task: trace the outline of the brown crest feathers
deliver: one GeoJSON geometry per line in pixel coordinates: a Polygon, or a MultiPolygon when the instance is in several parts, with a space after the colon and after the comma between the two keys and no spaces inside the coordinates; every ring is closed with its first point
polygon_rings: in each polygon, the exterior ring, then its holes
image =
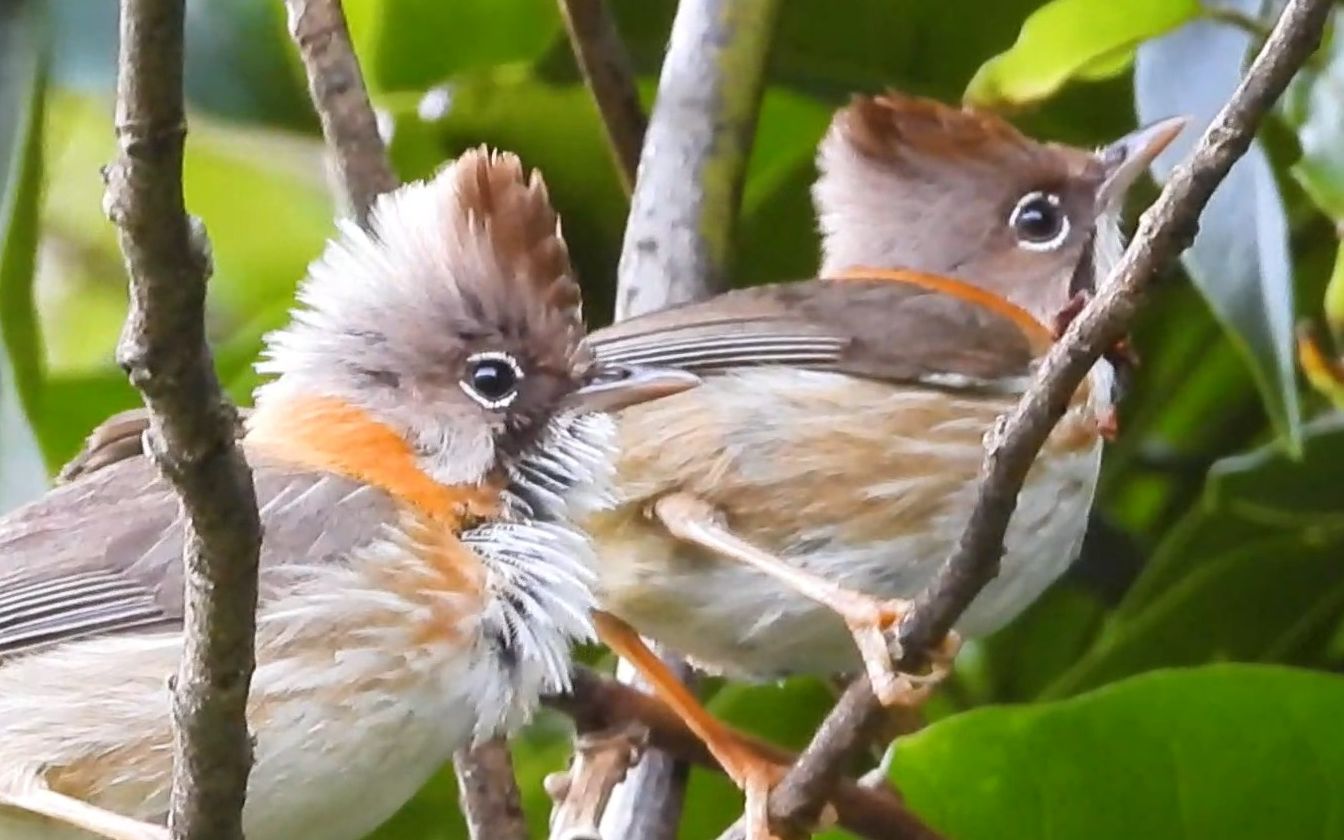
{"type": "Polygon", "coordinates": [[[869,157],[896,165],[912,163],[931,158],[948,162],[994,160],[1039,166],[1049,160],[1051,147],[1032,140],[997,115],[968,108],[953,107],[935,100],[889,91],[883,94],[857,96],[833,118],[832,131],[857,151],[869,157]]]}
{"type": "Polygon", "coordinates": [[[515,281],[529,284],[531,288],[521,292],[564,314],[576,327],[582,327],[581,292],[561,230],[558,215],[551,203],[545,183],[538,170],[527,172],[517,155],[490,149],[483,145],[465,152],[453,163],[449,176],[451,200],[458,204],[458,218],[464,219],[470,231],[483,230],[494,252],[497,262],[515,281]]]}

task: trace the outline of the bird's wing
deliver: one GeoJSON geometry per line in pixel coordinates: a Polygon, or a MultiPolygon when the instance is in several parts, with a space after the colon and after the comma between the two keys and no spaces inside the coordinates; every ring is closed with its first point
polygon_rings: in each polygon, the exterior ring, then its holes
{"type": "MultiPolygon", "coordinates": [[[[183,606],[182,560],[184,521],[175,495],[147,457],[135,456],[102,466],[0,520],[0,662],[16,653],[75,638],[146,628],[167,629],[180,626],[183,606]]],[[[380,490],[333,475],[256,461],[254,479],[264,532],[261,560],[262,574],[282,564],[340,562],[352,547],[370,541],[395,514],[394,502],[380,490]]]]}
{"type": "Polygon", "coordinates": [[[1049,332],[1020,309],[977,288],[952,280],[902,272],[891,279],[815,280],[736,290],[709,300],[635,318],[595,332],[589,341],[601,360],[681,367],[702,374],[750,366],[781,365],[841,372],[872,379],[959,388],[1020,386],[1035,360],[1049,343],[1049,332]]]}

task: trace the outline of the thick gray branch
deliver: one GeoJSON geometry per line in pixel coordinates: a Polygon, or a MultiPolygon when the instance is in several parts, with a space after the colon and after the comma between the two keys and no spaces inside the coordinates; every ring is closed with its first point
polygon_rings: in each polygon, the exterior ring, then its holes
{"type": "Polygon", "coordinates": [[[630,194],[633,190],[647,123],[640,101],[630,57],[605,0],[560,0],[560,6],[577,63],[598,107],[606,135],[626,193],[630,194]]]}
{"type": "MultiPolygon", "coordinates": [[[[675,15],[652,115],[645,134],[619,268],[616,320],[709,296],[725,288],[736,217],[763,89],[765,69],[779,9],[779,0],[682,0],[675,15]]],[[[628,840],[661,840],[675,836],[685,789],[686,768],[651,751],[611,796],[605,829],[628,840]]],[[[609,39],[616,36],[610,19],[593,25],[609,39]]],[[[588,13],[606,11],[590,3],[566,2],[567,7],[587,7],[588,13]]],[[[625,99],[632,97],[633,82],[612,80],[626,88],[625,99]]],[[[581,64],[584,43],[575,37],[581,64]]],[[[584,784],[579,789],[603,789],[599,784],[584,784]]]]}
{"type": "Polygon", "coordinates": [[[237,412],[221,393],[205,338],[203,309],[210,259],[203,227],[187,217],[181,188],[185,122],[183,106],[183,0],[122,0],[115,126],[120,156],[107,168],[106,208],[116,226],[130,279],[131,309],[118,350],[118,359],[143,396],[151,416],[151,450],[161,470],[178,493],[188,521],[185,545],[186,592],[183,653],[173,692],[174,764],[169,822],[174,837],[195,840],[236,840],[241,837],[241,814],[252,757],[245,713],[253,663],[260,529],[250,471],[234,443],[237,412]]]}
{"type": "MultiPolygon", "coordinates": [[[[1258,126],[1291,79],[1318,46],[1332,6],[1331,0],[1290,0],[1238,89],[1204,134],[1188,161],[1175,169],[1155,204],[1144,214],[1129,248],[1101,287],[1101,293],[1085,309],[1046,356],[1029,390],[989,439],[975,507],[962,536],[934,582],[920,597],[900,629],[903,669],[920,668],[928,648],[942,639],[981,589],[997,574],[1005,532],[1030,466],[1059,419],[1069,399],[1101,354],[1126,332],[1147,289],[1193,240],[1202,210],[1235,161],[1246,152],[1258,126]]],[[[828,794],[830,783],[877,715],[877,704],[867,680],[859,679],[846,692],[800,760],[772,793],[771,818],[785,825],[808,821],[828,794]]]]}
{"type": "Polygon", "coordinates": [[[767,58],[780,0],[682,0],[676,15],[641,158],[620,264],[616,311],[618,319],[697,299],[724,289],[743,180],[757,118],[767,58]]]}
{"type": "Polygon", "coordinates": [[[356,220],[363,225],[377,196],[397,187],[397,180],[389,161],[352,44],[340,0],[285,0],[290,32],[297,45],[309,82],[309,89],[340,184],[356,220]]]}

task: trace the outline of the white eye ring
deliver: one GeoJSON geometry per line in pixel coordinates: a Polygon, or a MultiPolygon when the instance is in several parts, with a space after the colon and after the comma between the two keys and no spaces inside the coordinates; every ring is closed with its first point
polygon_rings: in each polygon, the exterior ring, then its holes
{"type": "Polygon", "coordinates": [[[469,355],[466,360],[467,378],[458,381],[459,386],[465,394],[475,402],[488,409],[504,408],[512,404],[518,396],[518,387],[525,377],[523,370],[517,361],[510,354],[500,351],[483,351],[469,355]],[[474,372],[472,368],[484,362],[501,362],[512,371],[513,380],[507,393],[495,397],[491,397],[483,393],[472,383],[468,381],[474,372]]]}
{"type": "Polygon", "coordinates": [[[1070,233],[1071,225],[1067,214],[1060,213],[1058,217],[1060,222],[1058,231],[1048,240],[1036,241],[1018,234],[1017,228],[1021,215],[1028,206],[1042,199],[1057,211],[1061,204],[1061,198],[1056,193],[1041,191],[1033,191],[1023,196],[1011,212],[1008,222],[1009,226],[1015,233],[1018,246],[1029,251],[1044,252],[1055,250],[1063,243],[1070,233]]]}

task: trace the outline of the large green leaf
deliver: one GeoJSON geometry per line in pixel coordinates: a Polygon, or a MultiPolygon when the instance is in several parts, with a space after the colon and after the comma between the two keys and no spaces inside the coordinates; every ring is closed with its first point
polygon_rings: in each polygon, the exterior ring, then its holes
{"type": "Polygon", "coordinates": [[[892,777],[911,807],[944,833],[958,840],[1079,838],[1129,840],[1136,837],[1223,840],[1275,838],[1344,838],[1344,729],[1338,722],[1344,705],[1344,678],[1282,668],[1227,665],[1146,675],[1068,701],[1030,706],[983,709],[949,718],[898,742],[892,777]]]}
{"type": "Polygon", "coordinates": [[[45,87],[45,31],[35,2],[14,2],[0,6],[0,111],[15,118],[0,122],[0,511],[36,495],[44,485],[45,473],[29,420],[36,412],[41,384],[41,351],[32,289],[38,234],[37,223],[42,164],[41,129],[45,87]]]}
{"type": "Polygon", "coordinates": [[[1115,75],[1126,69],[1136,47],[1144,40],[1164,33],[1195,17],[1201,9],[1198,0],[1130,0],[1121,4],[1108,0],[1052,0],[1033,13],[1023,24],[1019,37],[1010,49],[990,59],[980,68],[966,89],[965,99],[980,106],[1018,105],[1043,100],[1072,78],[1095,79],[1115,75]]]}
{"type": "Polygon", "coordinates": [[[421,91],[462,73],[510,63],[528,63],[538,58],[562,31],[556,3],[549,0],[348,0],[343,4],[369,86],[376,91],[421,91]]]}
{"type": "MultiPolygon", "coordinates": [[[[1199,236],[1181,258],[1189,274],[1250,365],[1271,418],[1291,452],[1300,446],[1300,413],[1295,373],[1293,267],[1289,257],[1287,216],[1269,159],[1261,143],[1255,142],[1215,192],[1201,218],[1199,236]]],[[[1239,83],[1252,36],[1241,29],[1219,22],[1200,20],[1141,46],[1135,68],[1135,98],[1140,119],[1146,122],[1177,113],[1191,117],[1187,130],[1154,162],[1154,173],[1162,181],[1188,152],[1239,83]]],[[[1238,0],[1232,5],[1249,16],[1259,13],[1260,0],[1238,0]]]]}
{"type": "Polygon", "coordinates": [[[1344,529],[1344,486],[1338,480],[1340,466],[1344,463],[1344,415],[1332,414],[1321,417],[1304,426],[1304,456],[1300,462],[1290,459],[1277,447],[1263,447],[1252,452],[1222,460],[1213,466],[1209,473],[1205,504],[1249,520],[1282,527],[1311,526],[1344,529]]]}

